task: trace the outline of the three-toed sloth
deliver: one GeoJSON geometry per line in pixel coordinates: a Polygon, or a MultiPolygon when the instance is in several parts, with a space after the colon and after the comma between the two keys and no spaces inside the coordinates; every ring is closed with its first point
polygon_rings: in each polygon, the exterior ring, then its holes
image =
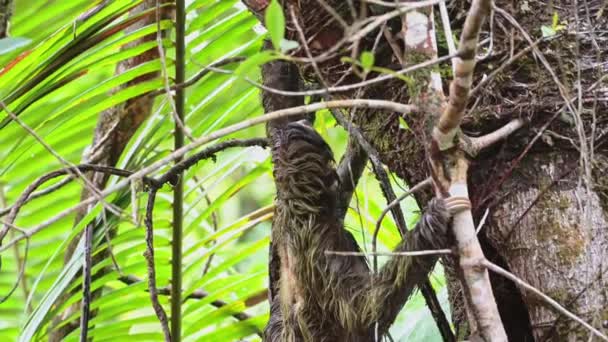
{"type": "MultiPolygon", "coordinates": [[[[343,226],[343,219],[336,209],[340,182],[337,175],[332,150],[324,140],[314,129],[306,115],[294,118],[277,120],[267,124],[267,133],[271,142],[274,178],[276,185],[276,206],[272,229],[272,240],[270,254],[270,294],[271,316],[264,335],[264,341],[323,341],[340,342],[375,341],[386,335],[390,326],[416,286],[425,280],[437,260],[437,256],[394,256],[375,274],[371,272],[364,257],[326,254],[325,251],[347,251],[356,252],[360,250],[354,238],[343,226]]],[[[395,252],[441,248],[447,247],[447,233],[450,217],[443,200],[431,200],[415,228],[409,231],[395,252]]],[[[261,67],[265,86],[284,90],[300,90],[301,82],[296,65],[285,61],[273,61],[261,67]]],[[[304,97],[282,96],[264,90],[262,95],[265,111],[269,112],[304,104],[304,97]]]]}

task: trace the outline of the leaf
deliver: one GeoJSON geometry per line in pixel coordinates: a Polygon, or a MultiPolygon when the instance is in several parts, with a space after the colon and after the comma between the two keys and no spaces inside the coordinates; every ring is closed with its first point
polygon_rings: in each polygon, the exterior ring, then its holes
{"type": "Polygon", "coordinates": [[[280,45],[280,51],[283,53],[285,53],[298,48],[299,47],[299,43],[296,41],[282,39],[280,45]]]}
{"type": "Polygon", "coordinates": [[[557,11],[554,11],[552,18],[552,26],[550,26],[554,29],[556,29],[559,23],[559,15],[557,11]]]}
{"type": "Polygon", "coordinates": [[[255,69],[261,65],[273,60],[277,58],[275,53],[272,51],[262,51],[242,62],[239,66],[235,71],[235,75],[242,77],[248,76],[253,72],[255,72],[255,69]]]}
{"type": "Polygon", "coordinates": [[[400,129],[402,129],[409,130],[409,126],[402,116],[399,116],[399,125],[400,129]]]}
{"type": "Polygon", "coordinates": [[[361,65],[366,72],[370,71],[374,65],[375,61],[375,57],[373,53],[368,51],[365,51],[361,53],[360,58],[361,65]]]}
{"type": "Polygon", "coordinates": [[[283,10],[281,6],[278,2],[278,0],[272,0],[270,4],[266,10],[265,17],[265,23],[273,44],[274,48],[276,49],[281,46],[281,42],[284,38],[285,30],[285,20],[283,10]]]}
{"type": "Polygon", "coordinates": [[[542,36],[545,38],[551,37],[556,35],[556,30],[555,32],[554,28],[544,25],[542,25],[541,28],[542,36]]]}
{"type": "Polygon", "coordinates": [[[6,37],[8,38],[4,38],[0,39],[0,55],[2,55],[17,49],[24,46],[28,45],[31,41],[30,39],[19,37],[6,37]]]}

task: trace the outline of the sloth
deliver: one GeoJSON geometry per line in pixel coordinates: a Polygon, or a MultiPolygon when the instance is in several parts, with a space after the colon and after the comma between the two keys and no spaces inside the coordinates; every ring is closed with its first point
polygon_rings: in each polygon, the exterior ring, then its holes
{"type": "MultiPolygon", "coordinates": [[[[377,341],[388,334],[388,329],[415,288],[425,280],[437,260],[437,256],[394,256],[376,273],[371,272],[365,257],[328,254],[325,251],[360,251],[355,239],[344,227],[338,204],[340,185],[331,148],[313,128],[311,116],[302,116],[268,122],[267,131],[272,151],[273,173],[276,186],[276,206],[271,235],[269,278],[270,319],[264,333],[264,341],[333,341],[377,341]]],[[[450,215],[444,199],[432,199],[415,227],[406,234],[394,252],[444,248],[449,245],[449,233],[450,215]]],[[[278,59],[262,66],[263,82],[267,87],[294,91],[302,89],[302,81],[296,64],[278,59]]],[[[262,91],[262,100],[265,113],[304,104],[304,97],[278,95],[268,91],[262,91]]]]}

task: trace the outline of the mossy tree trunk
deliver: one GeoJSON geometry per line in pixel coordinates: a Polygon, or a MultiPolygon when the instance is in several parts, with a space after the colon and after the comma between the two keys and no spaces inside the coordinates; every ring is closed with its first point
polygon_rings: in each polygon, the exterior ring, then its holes
{"type": "MultiPolygon", "coordinates": [[[[577,151],[549,151],[528,155],[513,174],[508,177],[494,197],[501,199],[491,207],[488,223],[483,228],[489,244],[501,254],[511,272],[551,297],[595,327],[607,327],[608,307],[608,219],[605,193],[600,190],[587,195],[582,187],[577,169],[579,158],[577,151]],[[585,209],[588,216],[585,220],[585,209]]],[[[537,341],[574,341],[589,340],[589,331],[551,309],[543,300],[528,292],[521,292],[530,321],[533,334],[537,341]]],[[[488,175],[488,171],[478,171],[471,176],[471,183],[480,184],[488,175]]],[[[499,289],[502,281],[496,278],[496,296],[513,296],[499,289]]],[[[508,320],[516,317],[510,315],[502,318],[508,320]]]]}

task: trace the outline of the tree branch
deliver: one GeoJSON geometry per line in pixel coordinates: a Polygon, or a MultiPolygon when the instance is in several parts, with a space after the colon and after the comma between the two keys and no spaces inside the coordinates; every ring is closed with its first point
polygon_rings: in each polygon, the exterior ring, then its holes
{"type": "Polygon", "coordinates": [[[153,211],[157,188],[153,188],[149,190],[146,212],[146,217],[145,221],[146,231],[146,249],[144,256],[146,260],[148,277],[148,289],[153,308],[160,322],[164,336],[166,342],[171,342],[171,335],[169,329],[168,321],[166,313],[162,306],[159,302],[156,284],[156,275],[154,257],[153,234],[153,211]]]}
{"type": "Polygon", "coordinates": [[[477,49],[478,36],[482,26],[491,9],[491,0],[474,0],[465,21],[458,49],[458,57],[454,58],[454,79],[451,83],[450,88],[449,101],[447,106],[440,118],[433,133],[435,139],[439,144],[440,150],[444,150],[453,146],[454,137],[462,119],[466,105],[468,101],[470,88],[472,83],[472,77],[475,66],[475,60],[477,49]]]}

